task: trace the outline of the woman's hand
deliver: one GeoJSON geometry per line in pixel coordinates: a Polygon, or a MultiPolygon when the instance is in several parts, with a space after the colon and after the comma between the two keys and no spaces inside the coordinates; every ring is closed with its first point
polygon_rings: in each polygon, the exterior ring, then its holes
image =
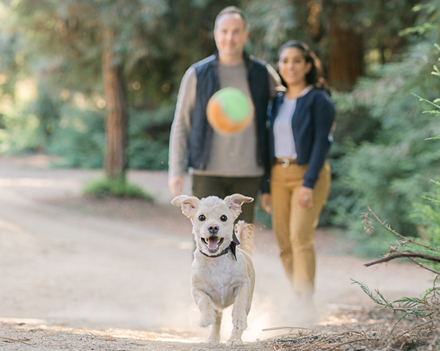
{"type": "Polygon", "coordinates": [[[306,210],[307,210],[313,207],[313,189],[306,187],[302,186],[299,191],[299,205],[301,209],[306,210]]]}
{"type": "Polygon", "coordinates": [[[260,203],[262,210],[269,214],[271,213],[271,195],[268,193],[264,193],[261,195],[260,202],[260,203]]]}

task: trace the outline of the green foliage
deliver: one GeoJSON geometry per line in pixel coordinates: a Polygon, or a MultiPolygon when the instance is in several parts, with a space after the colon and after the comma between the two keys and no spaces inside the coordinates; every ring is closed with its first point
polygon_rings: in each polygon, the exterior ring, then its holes
{"type": "Polygon", "coordinates": [[[295,7],[290,1],[282,0],[270,2],[263,0],[250,1],[245,10],[248,19],[250,35],[250,39],[247,45],[248,50],[259,57],[270,62],[276,62],[276,58],[277,51],[281,44],[288,40],[288,33],[292,33],[295,27],[295,21],[294,17],[295,11],[295,7]]]}
{"type": "Polygon", "coordinates": [[[0,3],[0,76],[0,97],[6,95],[13,98],[16,84],[19,79],[22,79],[31,75],[26,62],[27,57],[26,50],[26,44],[25,39],[22,33],[10,30],[12,14],[11,9],[3,3],[0,3]]]}
{"type": "Polygon", "coordinates": [[[62,157],[63,161],[56,166],[60,167],[79,168],[98,168],[102,167],[105,147],[105,117],[103,113],[91,110],[81,110],[77,108],[69,107],[64,107],[61,112],[61,118],[56,131],[58,132],[54,133],[48,150],[52,153],[62,157]]]}
{"type": "Polygon", "coordinates": [[[413,7],[413,12],[419,12],[420,14],[418,22],[414,26],[406,28],[399,33],[402,36],[408,35],[412,35],[416,34],[425,37],[434,36],[434,42],[438,35],[438,23],[440,22],[440,18],[439,5],[438,0],[432,0],[425,3],[419,3],[413,7]]]}
{"type": "MultiPolygon", "coordinates": [[[[402,313],[396,324],[405,318],[410,316],[421,317],[428,317],[438,321],[439,315],[439,294],[440,290],[438,283],[440,275],[440,182],[432,180],[432,182],[436,188],[435,193],[423,196],[424,202],[418,201],[414,206],[411,218],[418,220],[420,237],[416,238],[407,237],[399,233],[386,224],[369,208],[369,212],[363,214],[364,218],[362,223],[366,232],[370,234],[375,230],[370,221],[369,214],[373,215],[383,228],[393,235],[397,237],[397,241],[383,258],[367,264],[367,266],[388,261],[405,256],[419,266],[435,274],[434,283],[433,287],[429,289],[419,298],[406,297],[392,301],[388,301],[377,289],[374,295],[366,285],[352,279],[353,283],[358,284],[363,290],[375,303],[380,305],[384,308],[389,308],[396,312],[402,313]]],[[[438,117],[440,113],[440,106],[436,103],[440,101],[438,98],[433,101],[419,97],[419,101],[427,103],[435,109],[424,111],[425,115],[438,117]]],[[[432,75],[440,77],[439,70],[435,64],[432,75]]],[[[431,140],[423,144],[436,144],[433,140],[439,138],[427,138],[431,140]]],[[[440,52],[440,47],[435,45],[436,49],[440,52]]]]}
{"type": "Polygon", "coordinates": [[[141,198],[145,199],[149,201],[153,201],[153,197],[145,192],[142,188],[136,185],[127,183],[125,180],[121,179],[110,180],[106,179],[97,180],[91,181],[85,186],[83,192],[87,195],[102,197],[106,197],[110,196],[130,198],[141,198]]]}
{"type": "MultiPolygon", "coordinates": [[[[420,242],[428,246],[438,249],[440,249],[440,182],[433,181],[435,192],[423,196],[423,201],[417,202],[414,206],[414,210],[412,217],[418,222],[421,233],[421,238],[420,242]]],[[[440,271],[440,263],[428,262],[427,265],[437,271],[440,271]]],[[[423,253],[430,253],[432,251],[422,247],[418,250],[423,253]]]]}
{"type": "MultiPolygon", "coordinates": [[[[401,298],[393,301],[389,301],[376,289],[374,295],[368,287],[364,284],[352,279],[353,283],[358,284],[367,295],[377,304],[382,305],[381,309],[388,308],[396,312],[401,314],[396,324],[406,317],[413,316],[417,318],[422,317],[427,317],[435,319],[439,319],[439,291],[438,282],[440,275],[439,269],[440,251],[438,244],[440,241],[440,237],[438,229],[440,224],[440,217],[438,214],[438,209],[440,202],[440,187],[436,198],[428,198],[437,208],[430,206],[424,206],[420,208],[416,216],[422,219],[425,231],[422,238],[412,238],[406,237],[395,231],[388,225],[381,221],[373,211],[369,208],[369,212],[363,214],[364,219],[362,223],[366,232],[370,234],[376,229],[371,225],[370,216],[371,214],[381,225],[384,228],[395,236],[397,240],[384,257],[375,261],[365,264],[368,266],[385,262],[400,258],[407,258],[419,266],[435,274],[433,287],[425,291],[420,298],[408,297],[401,298]]],[[[439,187],[440,183],[434,182],[439,187]]]]}
{"type": "Polygon", "coordinates": [[[414,24],[417,13],[411,10],[420,0],[390,0],[386,1],[374,0],[366,2],[357,0],[331,1],[304,1],[300,0],[280,1],[253,0],[243,2],[245,12],[249,18],[250,38],[248,46],[252,53],[271,62],[275,62],[277,50],[281,44],[290,39],[295,39],[304,41],[310,45],[320,58],[324,65],[328,64],[330,47],[333,42],[333,28],[335,24],[345,29],[349,29],[362,34],[365,48],[367,64],[371,62],[378,62],[382,63],[395,61],[394,55],[403,52],[406,44],[406,38],[398,35],[401,30],[414,24]]]}
{"type": "Polygon", "coordinates": [[[129,112],[129,141],[127,150],[128,164],[129,168],[138,169],[143,169],[166,170],[168,167],[168,155],[169,135],[174,113],[174,103],[160,107],[156,111],[142,112],[131,110],[129,112]]]}
{"type": "Polygon", "coordinates": [[[240,5],[240,1],[209,0],[188,2],[184,0],[149,0],[121,1],[67,0],[62,2],[19,0],[0,5],[0,114],[5,113],[0,122],[4,127],[0,132],[1,150],[16,151],[20,146],[26,149],[50,151],[66,158],[64,166],[73,167],[101,167],[105,147],[103,109],[105,105],[101,66],[106,33],[111,32],[115,57],[114,63],[123,67],[126,104],[130,116],[127,154],[129,166],[135,168],[167,169],[168,136],[175,96],[183,73],[193,63],[213,53],[215,49],[212,33],[216,14],[227,5],[240,5]],[[14,115],[4,101],[16,104],[15,98],[17,83],[22,78],[28,78],[38,89],[37,99],[28,106],[14,106],[14,115]],[[20,134],[11,129],[24,121],[9,121],[22,117],[29,120],[26,131],[20,134]]]}
{"type": "Polygon", "coordinates": [[[40,127],[40,122],[37,116],[28,113],[18,105],[13,106],[11,105],[6,114],[0,114],[2,127],[0,129],[0,154],[9,154],[33,152],[41,150],[41,138],[36,131],[40,127]]]}
{"type": "MultiPolygon", "coordinates": [[[[58,167],[82,168],[102,168],[105,151],[105,117],[103,111],[86,110],[70,107],[63,107],[60,120],[56,125],[56,132],[52,135],[48,149],[52,153],[62,157],[63,162],[58,163],[58,167]]],[[[126,150],[129,168],[136,169],[149,169],[162,170],[167,169],[169,136],[170,127],[173,118],[174,104],[170,104],[159,108],[154,111],[144,112],[131,109],[128,112],[129,125],[128,132],[129,142],[126,150]]]]}
{"type": "Polygon", "coordinates": [[[93,93],[103,94],[101,64],[106,32],[111,30],[115,57],[115,63],[124,68],[127,98],[131,106],[138,108],[153,108],[162,103],[173,99],[184,71],[193,63],[213,53],[216,47],[211,35],[216,14],[224,7],[231,5],[240,5],[240,1],[210,0],[203,1],[165,0],[134,0],[129,2],[121,0],[97,2],[93,0],[69,0],[58,2],[51,0],[20,0],[12,2],[8,9],[10,17],[7,27],[8,32],[21,38],[27,44],[18,52],[12,52],[16,57],[25,53],[26,63],[35,72],[55,86],[89,95],[93,93]]]}
{"type": "Polygon", "coordinates": [[[375,294],[371,292],[367,285],[352,279],[352,284],[358,284],[364,292],[378,305],[383,306],[378,310],[389,308],[395,313],[401,314],[396,323],[397,324],[405,318],[412,316],[418,318],[431,317],[433,314],[432,306],[427,297],[434,291],[432,290],[424,294],[423,298],[405,297],[391,301],[387,300],[376,288],[375,290],[375,294]]]}
{"type": "Polygon", "coordinates": [[[333,152],[336,158],[332,162],[332,168],[335,175],[327,210],[333,213],[331,220],[336,224],[346,226],[349,238],[354,241],[354,252],[366,255],[376,255],[384,250],[392,238],[383,227],[367,238],[362,232],[358,214],[363,212],[367,205],[372,206],[380,218],[385,218],[403,235],[417,236],[416,220],[411,215],[413,211],[412,205],[430,186],[429,179],[440,173],[440,158],[438,150],[438,141],[424,142],[420,141],[440,134],[440,122],[433,115],[422,113],[424,108],[410,93],[414,93],[426,96],[431,100],[440,95],[440,88],[436,82],[426,78],[436,58],[431,45],[417,44],[400,63],[387,64],[376,71],[377,79],[362,79],[351,94],[336,94],[334,98],[338,107],[342,106],[342,115],[338,116],[338,134],[334,134],[337,144],[333,152]],[[359,129],[351,117],[350,113],[357,117],[359,129]],[[369,127],[374,128],[374,132],[369,131],[369,127]]]}
{"type": "Polygon", "coordinates": [[[51,93],[47,91],[44,85],[40,84],[38,88],[38,96],[36,100],[30,104],[24,112],[34,115],[38,120],[39,123],[36,132],[36,136],[42,141],[40,142],[42,149],[48,146],[50,142],[51,137],[56,130],[56,126],[58,125],[60,116],[59,113],[59,101],[55,101],[51,93]]]}

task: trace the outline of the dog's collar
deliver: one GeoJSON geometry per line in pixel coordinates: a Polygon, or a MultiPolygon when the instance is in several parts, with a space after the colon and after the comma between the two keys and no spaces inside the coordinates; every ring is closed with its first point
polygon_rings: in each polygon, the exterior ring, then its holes
{"type": "Polygon", "coordinates": [[[232,238],[233,240],[227,248],[226,248],[220,253],[216,255],[209,255],[205,253],[201,250],[199,248],[200,253],[201,253],[205,256],[211,258],[216,258],[226,254],[230,251],[229,250],[231,251],[232,255],[237,262],[236,253],[236,246],[240,244],[240,243],[234,232],[233,233],[232,238]]]}

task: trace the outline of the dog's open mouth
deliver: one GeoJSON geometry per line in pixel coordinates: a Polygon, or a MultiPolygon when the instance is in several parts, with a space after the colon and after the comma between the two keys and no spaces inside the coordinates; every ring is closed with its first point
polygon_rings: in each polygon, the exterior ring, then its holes
{"type": "Polygon", "coordinates": [[[201,238],[202,242],[208,247],[209,251],[214,252],[218,250],[219,246],[223,243],[224,239],[225,238],[220,238],[216,236],[211,236],[211,237],[204,239],[206,238],[201,238]]]}

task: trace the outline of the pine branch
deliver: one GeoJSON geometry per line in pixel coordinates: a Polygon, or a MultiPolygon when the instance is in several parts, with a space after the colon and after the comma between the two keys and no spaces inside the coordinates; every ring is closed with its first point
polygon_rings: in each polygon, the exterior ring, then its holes
{"type": "Polygon", "coordinates": [[[431,261],[440,263],[440,257],[436,256],[419,253],[409,252],[400,252],[398,253],[392,254],[390,255],[374,261],[364,264],[364,266],[368,267],[373,265],[378,264],[385,262],[387,262],[396,258],[409,258],[413,257],[420,258],[431,261]]]}
{"type": "Polygon", "coordinates": [[[431,251],[438,252],[440,252],[440,250],[435,249],[417,242],[411,239],[409,239],[399,233],[395,231],[388,225],[381,221],[377,215],[373,212],[369,206],[367,206],[369,210],[369,211],[382,226],[396,236],[407,242],[405,243],[411,243],[418,246],[425,248],[431,251]]]}
{"type": "Polygon", "coordinates": [[[428,321],[417,325],[416,324],[413,328],[406,330],[400,334],[396,336],[396,339],[400,339],[402,337],[406,334],[408,334],[413,331],[420,328],[424,327],[429,324],[433,325],[433,321],[431,320],[428,321]]]}
{"type": "MultiPolygon", "coordinates": [[[[440,106],[426,99],[421,97],[416,94],[413,93],[411,94],[418,98],[420,102],[426,102],[437,108],[440,108],[440,106]]],[[[440,75],[437,68],[437,71],[435,72],[433,72],[433,74],[438,75],[440,75]]]]}
{"type": "Polygon", "coordinates": [[[366,294],[378,305],[382,306],[379,310],[389,308],[396,312],[402,313],[402,314],[395,324],[395,326],[405,318],[409,316],[413,316],[417,318],[422,317],[430,317],[433,313],[427,300],[418,298],[406,297],[393,301],[389,301],[381,294],[379,290],[375,290],[377,295],[373,294],[366,285],[351,278],[353,284],[359,285],[366,294]]]}
{"type": "MultiPolygon", "coordinates": [[[[422,196],[422,198],[430,201],[436,203],[440,204],[440,201],[434,198],[426,196],[422,196]]],[[[440,135],[439,137],[433,138],[427,138],[430,139],[440,139],[440,135]]]]}
{"type": "Polygon", "coordinates": [[[352,284],[356,284],[360,286],[363,291],[377,304],[383,306],[388,305],[389,303],[376,289],[376,293],[378,293],[378,296],[384,301],[382,301],[369,290],[368,286],[361,282],[351,279],[352,283],[352,284]]]}
{"type": "Polygon", "coordinates": [[[408,258],[416,264],[420,266],[420,267],[425,269],[437,275],[440,275],[440,272],[439,272],[428,267],[422,264],[416,260],[412,258],[408,258]]]}

